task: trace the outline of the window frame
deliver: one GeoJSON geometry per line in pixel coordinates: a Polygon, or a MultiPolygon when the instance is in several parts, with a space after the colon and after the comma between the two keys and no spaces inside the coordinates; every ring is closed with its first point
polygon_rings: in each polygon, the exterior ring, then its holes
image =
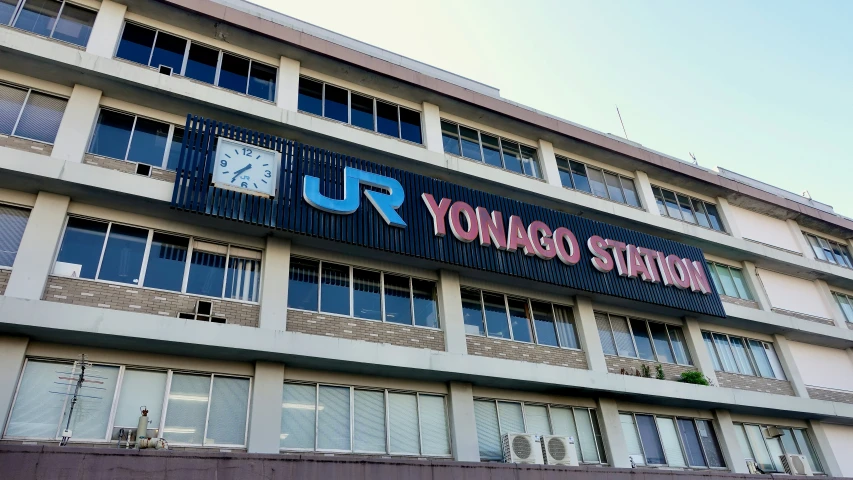
{"type": "MultiPolygon", "coordinates": [[[[696,366],[692,363],[679,363],[672,340],[673,335],[670,331],[670,328],[680,328],[684,337],[684,326],[662,321],[656,321],[625,315],[614,313],[613,315],[624,317],[627,321],[628,332],[631,336],[634,352],[638,355],[633,357],[620,355],[616,347],[617,354],[605,353],[605,356],[628,358],[632,358],[644,361],[651,361],[662,364],[685,366],[696,366]],[[660,360],[654,340],[648,323],[654,323],[664,325],[666,329],[668,343],[670,347],[675,363],[668,362],[660,360]],[[646,332],[649,337],[652,349],[655,359],[651,360],[644,359],[639,356],[639,351],[631,322],[633,320],[644,322],[646,328],[646,332]]],[[[606,315],[610,329],[610,334],[615,346],[617,345],[615,333],[611,319],[611,313],[597,310],[594,313],[606,315]]],[[[684,349],[688,362],[692,362],[692,358],[690,354],[689,349],[685,343],[684,349]]]]}
{"type": "Polygon", "coordinates": [[[836,304],[841,311],[842,315],[845,319],[847,323],[853,324],[853,295],[835,291],[832,291],[833,296],[836,301],[836,304]],[[841,304],[842,298],[850,305],[851,309],[851,313],[849,316],[841,304]]]}
{"type": "Polygon", "coordinates": [[[542,165],[539,148],[531,146],[521,141],[509,139],[497,134],[486,132],[478,128],[471,127],[452,120],[441,118],[440,121],[451,125],[455,125],[457,138],[460,153],[444,152],[446,154],[488,166],[492,168],[498,168],[511,173],[542,181],[542,165]],[[477,132],[478,143],[480,154],[480,160],[465,156],[461,144],[462,137],[460,127],[464,127],[477,132]],[[490,164],[485,161],[485,156],[482,138],[483,134],[496,138],[500,149],[501,163],[500,167],[490,164]],[[522,172],[517,172],[507,167],[507,163],[505,157],[503,142],[509,142],[518,145],[519,159],[522,166],[522,172]],[[534,158],[536,165],[535,169],[540,176],[531,175],[525,172],[522,149],[527,148],[537,153],[534,158]]]}
{"type": "Polygon", "coordinates": [[[51,92],[14,83],[0,80],[0,86],[5,86],[9,88],[26,90],[26,94],[18,113],[11,132],[8,136],[22,139],[46,145],[54,145],[56,136],[52,142],[47,142],[16,134],[16,131],[20,123],[21,118],[32,93],[34,92],[43,95],[63,100],[65,104],[60,121],[64,118],[65,113],[69,99],[69,97],[51,92]]]}
{"type": "MultiPolygon", "coordinates": [[[[6,202],[0,201],[0,207],[15,209],[25,211],[27,212],[27,225],[29,221],[29,217],[33,210],[33,206],[28,206],[6,202]]],[[[2,263],[0,263],[0,271],[10,271],[13,269],[13,265],[5,265],[2,263]]],[[[17,256],[17,254],[20,248],[20,242],[18,248],[15,253],[15,259],[17,256]]],[[[23,234],[21,239],[23,241],[23,234]]]]}
{"type": "MultiPolygon", "coordinates": [[[[756,462],[755,453],[755,446],[752,444],[751,437],[746,433],[745,426],[757,426],[762,434],[764,448],[773,463],[779,459],[774,459],[767,444],[767,439],[763,434],[765,429],[771,427],[777,428],[781,430],[790,430],[792,433],[792,439],[799,450],[803,449],[793,432],[797,430],[801,431],[804,439],[809,443],[807,450],[814,454],[813,460],[817,463],[816,467],[821,468],[812,473],[825,475],[824,466],[820,462],[820,456],[817,449],[809,434],[808,428],[763,424],[751,422],[734,422],[735,428],[740,428],[744,433],[748,443],[746,446],[749,450],[753,457],[745,460],[756,462]]],[[[787,452],[784,443],[780,439],[779,444],[782,451],[783,455],[801,455],[807,458],[811,455],[798,452],[791,453],[787,452]]],[[[769,473],[784,473],[784,471],[775,471],[769,473]]]]}
{"type": "MultiPolygon", "coordinates": [[[[708,421],[713,430],[714,424],[713,419],[701,417],[689,417],[681,415],[660,415],[651,413],[639,412],[619,411],[619,415],[630,415],[633,420],[633,424],[644,459],[644,467],[655,468],[681,468],[691,470],[730,470],[725,461],[724,455],[720,458],[725,466],[720,467],[704,466],[694,466],[690,465],[689,455],[686,449],[682,435],[677,423],[678,419],[688,420],[692,422],[698,434],[699,428],[697,421],[708,421]],[[670,467],[666,449],[662,447],[662,451],[667,463],[663,464],[649,464],[645,452],[645,448],[636,418],[637,415],[648,416],[653,418],[657,435],[662,446],[664,443],[657,422],[658,417],[673,420],[682,454],[685,460],[686,466],[682,467],[670,467]]],[[[705,447],[700,438],[699,444],[705,463],[709,464],[708,457],[705,447]]],[[[714,436],[718,447],[722,450],[722,446],[719,442],[719,437],[715,431],[714,436]]]]}
{"type": "MultiPolygon", "coordinates": [[[[731,335],[724,333],[702,330],[703,333],[707,333],[711,335],[711,343],[713,350],[708,352],[716,362],[711,362],[720,365],[721,369],[716,371],[726,373],[734,373],[740,375],[776,380],[788,381],[784,371],[777,372],[773,361],[767,358],[775,377],[766,377],[760,374],[760,369],[748,342],[753,341],[760,343],[765,350],[769,347],[773,351],[776,356],[776,361],[782,365],[775,351],[775,347],[772,342],[736,335],[731,335]],[[738,371],[732,372],[726,371],[723,365],[721,356],[714,335],[719,335],[726,338],[726,344],[730,350],[736,367],[738,371]],[[744,373],[731,339],[732,337],[743,340],[747,357],[755,374],[744,373]]],[[[707,342],[702,342],[706,344],[707,349],[707,342]]]]}
{"type": "Polygon", "coordinates": [[[146,116],[109,107],[99,106],[86,151],[86,154],[104,158],[108,158],[136,164],[150,165],[128,159],[136,129],[137,122],[139,118],[164,124],[169,126],[163,158],[159,166],[151,165],[152,168],[157,168],[168,171],[176,171],[168,169],[168,163],[170,156],[176,128],[184,131],[184,136],[186,135],[185,126],[180,126],[173,123],[146,116]],[[106,111],[133,117],[133,123],[130,131],[130,135],[125,149],[124,158],[119,159],[114,157],[110,157],[91,152],[95,138],[96,128],[102,111],[106,111]]]}
{"type": "Polygon", "coordinates": [[[853,269],[853,257],[848,246],[834,240],[811,233],[802,231],[809,245],[816,260],[849,269],[853,269]],[[836,252],[836,248],[841,251],[841,259],[836,252]]]}
{"type": "Polygon", "coordinates": [[[89,6],[74,2],[70,2],[66,0],[58,0],[61,4],[56,16],[53,20],[53,25],[50,34],[46,36],[29,30],[14,26],[24,6],[29,0],[18,0],[8,23],[4,24],[0,24],[20,31],[24,31],[42,38],[48,38],[55,41],[74,46],[78,48],[86,48],[91,37],[91,32],[94,28],[94,19],[90,31],[90,35],[85,44],[82,45],[56,38],[54,36],[55,31],[67,3],[77,8],[91,12],[97,16],[98,11],[89,6]]]}
{"type": "Polygon", "coordinates": [[[712,277],[719,280],[719,284],[723,289],[723,291],[717,293],[720,295],[756,302],[754,296],[746,280],[747,275],[744,273],[744,268],[735,267],[722,263],[709,260],[705,260],[708,266],[712,277]],[[721,279],[719,279],[719,275],[716,269],[717,267],[724,268],[728,270],[733,283],[735,283],[736,296],[729,295],[724,291],[725,286],[721,279]],[[734,280],[734,276],[731,272],[733,271],[738,271],[744,280],[744,286],[748,299],[741,296],[739,290],[738,292],[737,284],[734,280]]]}
{"type": "Polygon", "coordinates": [[[561,185],[565,188],[598,198],[606,200],[623,205],[640,210],[645,210],[638,192],[634,178],[609,170],[600,167],[594,166],[558,154],[555,155],[557,162],[558,170],[562,172],[567,172],[572,185],[563,185],[561,179],[561,185]],[[616,176],[620,183],[619,186],[626,201],[622,202],[610,198],[609,190],[605,189],[607,192],[607,197],[602,197],[595,195],[592,191],[588,192],[582,189],[576,188],[572,172],[572,162],[582,166],[588,178],[590,177],[588,172],[590,168],[601,171],[604,174],[608,174],[616,176]],[[638,205],[634,206],[627,202],[628,197],[625,192],[626,190],[624,186],[625,181],[631,182],[634,186],[634,193],[637,198],[638,205]],[[566,166],[561,165],[561,161],[565,162],[566,166]]]}
{"type": "Polygon", "coordinates": [[[661,216],[706,229],[726,234],[730,234],[726,230],[722,216],[716,208],[716,204],[702,200],[692,196],[666,188],[655,185],[651,185],[652,191],[658,205],[658,209],[661,216]],[[679,211],[679,217],[675,217],[669,214],[666,204],[667,200],[663,192],[671,193],[675,199],[675,204],[679,211]],[[684,207],[678,197],[684,197],[690,200],[689,208],[692,213],[694,221],[685,220],[680,211],[684,207]],[[711,216],[708,212],[708,205],[712,205],[717,213],[718,220],[720,224],[720,229],[713,228],[713,222],[711,222],[711,216]],[[700,214],[704,216],[708,223],[708,227],[704,226],[698,219],[700,214]],[[703,208],[703,212],[698,212],[695,206],[696,202],[701,202],[703,208]],[[662,200],[664,204],[662,208],[660,204],[662,200]]]}

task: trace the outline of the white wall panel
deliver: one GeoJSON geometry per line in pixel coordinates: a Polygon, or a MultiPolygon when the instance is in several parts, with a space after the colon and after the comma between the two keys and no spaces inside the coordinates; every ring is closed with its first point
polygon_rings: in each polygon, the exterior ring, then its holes
{"type": "Polygon", "coordinates": [[[729,210],[734,214],[736,222],[741,234],[744,238],[792,251],[799,251],[799,245],[797,241],[793,236],[787,222],[748,210],[731,205],[729,210]]]}
{"type": "Polygon", "coordinates": [[[829,439],[836,460],[840,466],[842,475],[846,477],[853,477],[853,455],[849,454],[853,451],[853,427],[849,426],[828,424],[823,424],[824,431],[829,439]]]}
{"type": "Polygon", "coordinates": [[[758,274],[771,302],[772,307],[824,318],[831,319],[832,315],[828,310],[817,287],[814,282],[762,269],[757,269],[758,274]]]}
{"type": "Polygon", "coordinates": [[[853,391],[853,361],[845,350],[831,348],[798,342],[789,341],[791,351],[804,383],[809,386],[822,387],[841,390],[853,391]]]}

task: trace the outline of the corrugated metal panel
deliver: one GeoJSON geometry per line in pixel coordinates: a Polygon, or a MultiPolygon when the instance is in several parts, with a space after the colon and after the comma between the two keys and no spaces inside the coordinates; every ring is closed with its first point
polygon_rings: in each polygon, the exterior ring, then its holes
{"type": "Polygon", "coordinates": [[[604,275],[591,267],[590,254],[584,246],[587,238],[596,235],[660,251],[705,263],[701,250],[688,245],[491,194],[291,141],[194,116],[188,116],[183,148],[173,195],[172,208],[296,233],[506,275],[700,313],[724,317],[724,309],[717,294],[706,295],[618,276],[615,271],[604,275]],[[480,246],[478,242],[464,243],[449,234],[443,238],[433,236],[432,218],[420,197],[423,192],[432,194],[438,202],[443,197],[502,212],[507,223],[511,215],[519,215],[526,224],[539,219],[554,229],[562,225],[573,231],[581,244],[582,260],[577,265],[568,266],[556,260],[546,261],[537,258],[480,246]],[[348,166],[394,178],[403,186],[407,197],[398,211],[409,226],[401,228],[389,226],[368,202],[351,215],[330,214],[311,207],[302,199],[302,185],[305,174],[320,178],[320,192],[331,198],[343,198],[344,168],[348,166]],[[268,199],[217,188],[210,186],[215,140],[218,135],[282,152],[277,198],[268,199]]]}

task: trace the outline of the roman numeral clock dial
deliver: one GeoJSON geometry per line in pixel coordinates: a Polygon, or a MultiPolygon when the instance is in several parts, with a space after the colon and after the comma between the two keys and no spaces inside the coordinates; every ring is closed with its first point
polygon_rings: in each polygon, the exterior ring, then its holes
{"type": "Polygon", "coordinates": [[[275,197],[280,155],[275,151],[227,139],[220,137],[217,142],[213,179],[214,186],[221,188],[262,196],[275,197]]]}

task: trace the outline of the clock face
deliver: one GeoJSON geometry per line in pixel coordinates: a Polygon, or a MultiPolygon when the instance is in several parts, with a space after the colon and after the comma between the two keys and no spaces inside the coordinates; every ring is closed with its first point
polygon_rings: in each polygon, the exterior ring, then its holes
{"type": "Polygon", "coordinates": [[[217,144],[213,178],[214,186],[259,195],[274,197],[276,192],[276,186],[279,155],[274,151],[220,137],[217,144]]]}

